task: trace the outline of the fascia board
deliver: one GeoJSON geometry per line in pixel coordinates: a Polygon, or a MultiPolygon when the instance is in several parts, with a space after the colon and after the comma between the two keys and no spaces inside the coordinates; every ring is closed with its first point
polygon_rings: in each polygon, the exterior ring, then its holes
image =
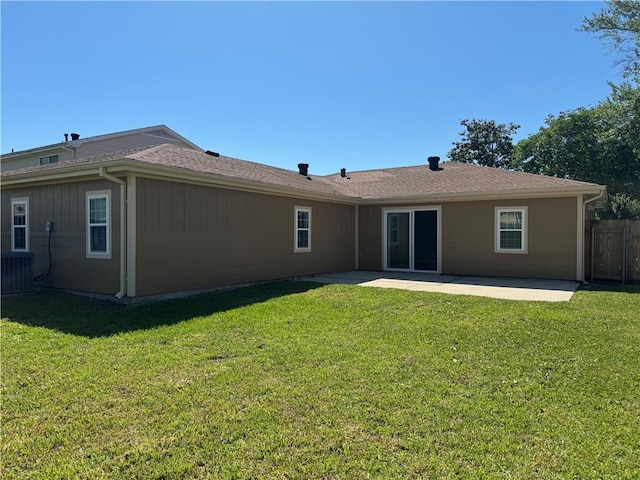
{"type": "Polygon", "coordinates": [[[360,199],[360,204],[406,204],[412,202],[433,202],[476,201],[510,199],[545,198],[567,197],[579,195],[591,195],[596,196],[606,189],[606,187],[598,185],[591,187],[580,186],[574,187],[551,188],[539,189],[518,190],[483,192],[461,193],[449,193],[433,194],[421,196],[386,198],[372,198],[360,199]]]}
{"type": "Polygon", "coordinates": [[[35,186],[54,183],[66,183],[76,181],[90,180],[98,178],[98,173],[99,171],[97,167],[90,168],[79,171],[66,171],[61,176],[58,172],[46,175],[30,176],[22,175],[19,177],[8,179],[9,180],[2,179],[1,184],[2,188],[13,188],[25,186],[35,186]]]}

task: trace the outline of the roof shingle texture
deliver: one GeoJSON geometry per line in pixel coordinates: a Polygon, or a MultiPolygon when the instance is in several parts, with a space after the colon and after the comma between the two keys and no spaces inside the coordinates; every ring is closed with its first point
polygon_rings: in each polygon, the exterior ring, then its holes
{"type": "Polygon", "coordinates": [[[294,171],[224,156],[215,157],[196,150],[167,144],[127,151],[4,172],[1,177],[8,179],[15,175],[44,171],[52,171],[74,167],[106,164],[110,165],[123,161],[173,168],[185,171],[214,175],[221,179],[240,180],[250,183],[282,187],[289,189],[364,199],[385,199],[458,194],[463,195],[519,190],[525,194],[527,190],[556,189],[560,190],[579,187],[594,187],[596,184],[472,165],[448,162],[441,165],[441,170],[432,171],[427,164],[417,166],[349,172],[345,179],[338,174],[323,176],[309,175],[310,179],[294,171]]]}
{"type": "Polygon", "coordinates": [[[337,174],[327,177],[347,185],[351,194],[363,198],[386,198],[452,194],[468,194],[519,190],[524,192],[528,190],[559,189],[582,187],[593,187],[595,184],[553,177],[525,173],[455,162],[446,162],[437,170],[432,170],[426,165],[354,172],[348,174],[349,179],[342,178],[337,174]]]}

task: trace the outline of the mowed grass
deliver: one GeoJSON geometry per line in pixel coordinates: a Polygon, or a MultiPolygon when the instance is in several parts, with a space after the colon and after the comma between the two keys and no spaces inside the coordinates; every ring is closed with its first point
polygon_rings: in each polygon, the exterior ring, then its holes
{"type": "Polygon", "coordinates": [[[640,287],[580,290],[569,303],[514,302],[484,298],[346,286],[285,282],[145,305],[125,306],[65,295],[36,295],[2,300],[2,479],[62,479],[326,478],[333,479],[388,478],[636,479],[640,477],[640,287]]]}

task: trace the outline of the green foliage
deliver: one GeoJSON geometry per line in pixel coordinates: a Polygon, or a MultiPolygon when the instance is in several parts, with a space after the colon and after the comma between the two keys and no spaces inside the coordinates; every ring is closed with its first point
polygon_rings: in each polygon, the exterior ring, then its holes
{"type": "Polygon", "coordinates": [[[620,56],[619,64],[623,66],[623,75],[627,78],[633,78],[637,82],[640,78],[640,2],[636,0],[608,0],[606,8],[589,18],[585,18],[582,25],[582,31],[598,33],[600,38],[611,42],[613,50],[617,51],[620,56]]]}
{"type": "Polygon", "coordinates": [[[640,219],[640,199],[631,197],[632,196],[622,193],[611,195],[609,195],[607,209],[599,215],[600,218],[611,219],[640,219]]]}
{"type": "Polygon", "coordinates": [[[448,154],[450,160],[454,161],[507,169],[512,167],[511,157],[513,149],[513,141],[512,136],[520,126],[512,123],[506,124],[499,124],[492,120],[469,120],[465,119],[460,122],[466,129],[460,133],[462,140],[453,143],[454,147],[448,154]]]}
{"type": "Polygon", "coordinates": [[[391,478],[637,478],[640,406],[637,389],[640,369],[639,286],[577,292],[570,303],[523,302],[361,287],[289,282],[258,286],[149,305],[119,306],[63,294],[3,298],[2,343],[2,458],[0,476],[4,479],[74,479],[391,478]]]}
{"type": "Polygon", "coordinates": [[[617,214],[612,211],[606,212],[607,217],[633,211],[633,200],[640,199],[640,89],[627,83],[619,86],[611,85],[612,93],[608,98],[591,108],[581,108],[561,113],[556,117],[550,116],[545,120],[546,125],[536,133],[518,142],[514,149],[514,167],[529,172],[607,185],[608,192],[613,199],[612,207],[623,202],[625,197],[615,200],[617,194],[624,194],[629,198],[628,207],[619,209],[617,214]]]}

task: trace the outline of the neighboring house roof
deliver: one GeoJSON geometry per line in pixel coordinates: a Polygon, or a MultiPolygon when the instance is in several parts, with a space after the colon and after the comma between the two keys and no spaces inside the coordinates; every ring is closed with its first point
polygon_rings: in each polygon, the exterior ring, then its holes
{"type": "Polygon", "coordinates": [[[428,165],[350,172],[344,178],[339,174],[305,177],[297,172],[224,156],[212,156],[201,151],[167,144],[39,166],[4,172],[1,177],[3,184],[20,184],[86,175],[96,175],[97,168],[102,167],[112,174],[131,172],[146,173],[165,177],[261,191],[309,196],[357,203],[407,201],[425,199],[476,199],[500,197],[566,195],[573,194],[599,194],[605,187],[591,183],[459,163],[444,162],[438,171],[431,170],[428,165]]]}
{"type": "Polygon", "coordinates": [[[38,152],[44,152],[62,147],[77,148],[86,143],[107,140],[120,137],[138,134],[155,134],[164,135],[181,141],[195,149],[202,150],[202,149],[187,139],[163,124],[152,126],[100,135],[83,138],[82,137],[77,140],[71,140],[67,142],[61,142],[29,149],[2,154],[2,160],[9,160],[15,157],[22,156],[26,154],[34,154],[38,152]]]}

